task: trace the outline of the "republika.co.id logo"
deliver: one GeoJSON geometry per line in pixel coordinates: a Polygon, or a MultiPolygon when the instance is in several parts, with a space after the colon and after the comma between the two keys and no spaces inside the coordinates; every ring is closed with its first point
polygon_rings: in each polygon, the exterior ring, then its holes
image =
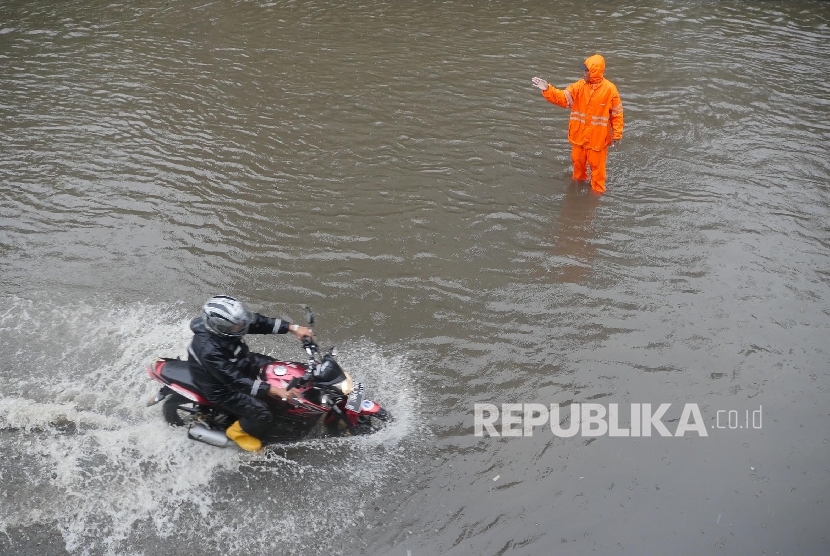
{"type": "MultiPolygon", "coordinates": [[[[560,404],[547,405],[536,403],[503,403],[500,410],[495,404],[477,403],[474,407],[474,436],[513,437],[532,436],[535,427],[549,428],[552,434],[559,437],[572,437],[578,434],[584,437],[595,437],[607,435],[613,437],[651,437],[654,430],[658,436],[682,437],[687,433],[705,437],[709,435],[697,403],[685,403],[679,419],[673,433],[662,420],[672,404],[668,403],[660,404],[653,412],[651,403],[632,403],[623,415],[628,417],[628,427],[620,426],[620,407],[613,402],[607,406],[595,403],[569,403],[570,412],[567,426],[563,426],[560,416],[560,404]]],[[[711,429],[762,429],[762,405],[756,410],[718,410],[711,429]]]]}

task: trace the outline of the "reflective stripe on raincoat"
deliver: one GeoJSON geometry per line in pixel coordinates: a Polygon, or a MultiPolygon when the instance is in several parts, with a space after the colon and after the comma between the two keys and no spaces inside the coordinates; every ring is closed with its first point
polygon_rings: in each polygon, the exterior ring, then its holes
{"type": "Polygon", "coordinates": [[[623,117],[623,107],[616,86],[608,80],[603,78],[605,62],[601,55],[597,54],[586,59],[585,63],[589,70],[590,83],[582,79],[568,86],[563,91],[552,86],[541,93],[545,99],[554,104],[571,110],[568,133],[569,143],[598,151],[606,149],[611,142],[622,138],[624,122],[623,117]]]}

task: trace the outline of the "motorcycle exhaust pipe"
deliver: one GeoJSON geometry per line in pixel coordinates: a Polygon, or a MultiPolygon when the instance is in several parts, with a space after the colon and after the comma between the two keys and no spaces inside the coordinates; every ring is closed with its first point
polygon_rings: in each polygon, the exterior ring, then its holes
{"type": "Polygon", "coordinates": [[[211,430],[201,425],[193,425],[188,431],[188,436],[193,439],[207,443],[219,447],[225,447],[230,441],[226,434],[222,431],[211,430]]]}

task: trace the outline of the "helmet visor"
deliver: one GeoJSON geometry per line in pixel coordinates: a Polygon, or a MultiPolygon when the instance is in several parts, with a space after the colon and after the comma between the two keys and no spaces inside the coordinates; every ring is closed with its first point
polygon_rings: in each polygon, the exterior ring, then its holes
{"type": "Polygon", "coordinates": [[[244,335],[247,331],[250,321],[249,317],[233,325],[228,327],[227,333],[237,336],[238,335],[244,335]]]}

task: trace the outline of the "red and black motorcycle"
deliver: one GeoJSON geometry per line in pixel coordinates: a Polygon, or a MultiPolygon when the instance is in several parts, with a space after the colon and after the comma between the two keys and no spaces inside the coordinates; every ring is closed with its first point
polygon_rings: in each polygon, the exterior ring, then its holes
{"type": "MultiPolygon", "coordinates": [[[[293,441],[306,437],[318,430],[327,435],[347,435],[368,434],[379,430],[392,416],[376,402],[365,398],[363,384],[353,382],[351,376],[342,369],[336,360],[337,353],[334,346],[321,356],[317,343],[311,337],[303,337],[302,344],[308,356],[308,362],[273,361],[260,370],[260,379],[280,388],[297,388],[302,395],[296,399],[269,399],[268,403],[275,417],[273,433],[262,439],[266,443],[293,441]]],[[[211,404],[194,384],[186,360],[163,358],[150,363],[147,371],[150,377],[164,385],[149,405],[164,401],[162,411],[165,421],[174,426],[186,426],[191,438],[219,446],[224,446],[230,443],[224,431],[239,418],[211,404]]],[[[313,313],[306,307],[309,328],[314,324],[313,313]]]]}

